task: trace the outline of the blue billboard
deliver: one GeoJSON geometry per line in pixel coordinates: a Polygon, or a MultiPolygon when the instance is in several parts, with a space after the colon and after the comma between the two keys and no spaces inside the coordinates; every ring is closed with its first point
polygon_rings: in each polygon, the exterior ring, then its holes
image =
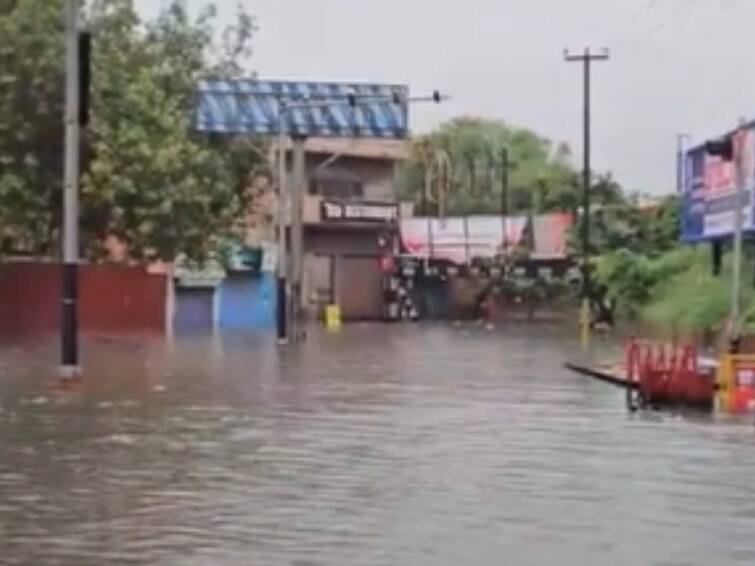
{"type": "Polygon", "coordinates": [[[742,206],[744,216],[743,227],[746,232],[755,232],[755,200],[752,193],[755,188],[755,125],[751,124],[747,126],[740,132],[737,143],[742,156],[741,163],[741,172],[744,185],[742,195],[737,189],[737,172],[735,163],[707,153],[704,146],[695,147],[686,152],[684,157],[681,226],[682,240],[689,243],[730,237],[734,232],[737,202],[742,206]]]}
{"type": "Polygon", "coordinates": [[[292,81],[265,81],[253,79],[236,80],[205,80],[198,83],[195,121],[196,127],[200,132],[213,133],[272,135],[278,134],[280,110],[285,104],[289,107],[284,116],[285,128],[288,134],[305,136],[334,137],[406,138],[408,134],[408,87],[404,85],[292,81]],[[350,98],[356,104],[349,104],[350,98]]]}

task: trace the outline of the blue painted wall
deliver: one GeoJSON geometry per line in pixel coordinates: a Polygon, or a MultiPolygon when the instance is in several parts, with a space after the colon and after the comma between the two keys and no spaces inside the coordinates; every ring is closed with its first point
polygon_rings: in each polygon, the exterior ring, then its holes
{"type": "Polygon", "coordinates": [[[266,330],[275,328],[276,282],[274,274],[270,273],[230,273],[219,287],[219,325],[221,329],[244,330],[266,330]]]}
{"type": "Polygon", "coordinates": [[[177,332],[204,331],[213,329],[213,304],[215,289],[210,287],[204,288],[185,288],[177,287],[175,297],[174,328],[177,332]]]}

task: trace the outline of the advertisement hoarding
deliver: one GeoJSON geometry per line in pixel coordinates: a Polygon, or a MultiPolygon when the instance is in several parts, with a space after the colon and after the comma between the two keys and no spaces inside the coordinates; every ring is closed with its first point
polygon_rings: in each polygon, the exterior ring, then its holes
{"type": "Polygon", "coordinates": [[[753,195],[755,184],[755,124],[749,124],[743,131],[740,138],[742,161],[743,194],[738,197],[737,184],[737,173],[734,161],[726,161],[718,156],[708,155],[703,145],[687,151],[684,158],[681,233],[684,242],[696,242],[730,237],[734,233],[736,205],[740,197],[744,215],[743,228],[746,232],[755,232],[754,214],[755,210],[753,195]]]}

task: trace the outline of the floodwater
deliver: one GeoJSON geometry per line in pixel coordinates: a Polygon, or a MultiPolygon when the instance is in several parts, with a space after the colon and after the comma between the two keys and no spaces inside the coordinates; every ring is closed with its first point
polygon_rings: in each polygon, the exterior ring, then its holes
{"type": "Polygon", "coordinates": [[[560,364],[577,350],[574,335],[540,325],[518,325],[492,332],[469,326],[351,326],[339,335],[313,334],[305,347],[280,356],[267,338],[251,336],[184,337],[171,342],[156,338],[90,338],[84,344],[88,380],[80,393],[52,392],[46,382],[54,370],[55,344],[4,345],[0,350],[0,564],[42,565],[414,565],[755,565],[755,433],[750,421],[626,414],[622,392],[564,371],[560,364]]]}

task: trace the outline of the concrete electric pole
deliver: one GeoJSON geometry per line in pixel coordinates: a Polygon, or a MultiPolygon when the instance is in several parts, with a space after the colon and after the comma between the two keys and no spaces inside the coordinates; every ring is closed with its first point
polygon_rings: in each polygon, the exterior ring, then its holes
{"type": "Polygon", "coordinates": [[[504,262],[508,262],[509,241],[508,240],[508,215],[510,214],[509,197],[509,173],[510,161],[508,148],[505,147],[501,149],[501,209],[503,237],[503,256],[504,262]]]}
{"type": "Polygon", "coordinates": [[[583,156],[584,160],[583,169],[583,193],[582,248],[583,259],[582,274],[583,279],[582,296],[582,311],[581,318],[583,347],[586,351],[589,346],[590,332],[590,256],[589,248],[590,236],[590,202],[591,180],[591,66],[594,61],[604,61],[609,59],[609,49],[604,49],[599,53],[593,53],[589,48],[585,48],[583,53],[570,53],[568,49],[563,52],[565,61],[582,63],[583,67],[584,91],[584,145],[583,156]]]}
{"type": "Polygon", "coordinates": [[[295,343],[302,342],[304,337],[304,325],[302,317],[302,311],[304,306],[303,287],[304,255],[304,239],[303,210],[307,182],[305,146],[306,138],[302,136],[293,136],[292,176],[293,180],[292,187],[290,191],[291,199],[291,296],[290,334],[295,343]]]}
{"type": "Polygon", "coordinates": [[[289,218],[288,197],[286,190],[287,156],[286,146],[287,134],[286,129],[288,109],[284,101],[280,101],[280,106],[278,112],[278,173],[277,177],[278,195],[276,230],[276,237],[278,246],[277,255],[277,298],[276,319],[277,339],[279,344],[286,344],[288,340],[288,302],[287,273],[288,269],[287,254],[287,230],[289,218]]]}

